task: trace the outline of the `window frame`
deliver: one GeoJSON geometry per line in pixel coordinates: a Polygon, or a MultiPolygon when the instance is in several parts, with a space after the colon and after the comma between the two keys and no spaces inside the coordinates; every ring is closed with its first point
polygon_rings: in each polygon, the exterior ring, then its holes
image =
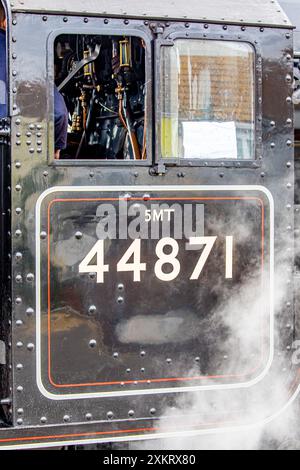
{"type": "Polygon", "coordinates": [[[258,44],[245,37],[239,36],[240,37],[218,34],[201,34],[191,31],[187,33],[177,31],[169,34],[167,37],[157,40],[155,46],[155,79],[156,113],[156,135],[155,156],[156,164],[160,167],[174,166],[185,167],[228,167],[257,168],[261,166],[262,160],[262,134],[263,136],[262,117],[262,54],[258,44]],[[161,114],[162,110],[161,93],[161,68],[162,48],[167,47],[173,47],[177,39],[186,40],[198,40],[235,42],[250,45],[254,52],[253,74],[254,82],[254,154],[252,159],[211,159],[173,158],[162,158],[161,145],[161,114]]]}
{"type": "Polygon", "coordinates": [[[153,66],[152,37],[144,31],[137,27],[126,28],[123,21],[120,25],[107,27],[102,25],[99,28],[83,26],[82,28],[70,27],[66,27],[52,31],[48,38],[47,45],[47,112],[49,119],[47,127],[48,129],[47,150],[48,154],[47,158],[49,166],[60,167],[103,167],[110,166],[118,168],[121,167],[148,167],[152,166],[153,158],[153,125],[154,121],[153,110],[153,66]],[[147,136],[147,159],[143,160],[121,160],[83,159],[69,159],[55,160],[54,155],[54,146],[55,142],[54,129],[54,85],[54,50],[55,40],[61,35],[81,35],[116,36],[120,36],[124,35],[143,39],[146,45],[145,66],[145,72],[147,96],[147,136]]]}

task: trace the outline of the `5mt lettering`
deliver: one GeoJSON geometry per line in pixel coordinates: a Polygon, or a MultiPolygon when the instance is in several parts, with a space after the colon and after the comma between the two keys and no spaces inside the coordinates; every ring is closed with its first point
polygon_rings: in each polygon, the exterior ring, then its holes
{"type": "MultiPolygon", "coordinates": [[[[179,275],[181,271],[181,265],[178,258],[179,250],[179,244],[174,238],[163,238],[157,243],[155,251],[157,258],[154,268],[155,275],[160,280],[164,282],[170,282],[176,279],[179,275]],[[172,269],[167,272],[165,268],[168,264],[172,269]]],[[[83,274],[86,273],[90,274],[94,272],[97,276],[97,283],[105,283],[105,273],[110,272],[110,264],[105,264],[104,247],[104,240],[99,240],[86,256],[79,266],[79,273],[83,274]],[[96,264],[91,263],[96,257],[96,264]]],[[[141,261],[141,239],[136,239],[132,243],[123,256],[117,264],[117,272],[133,272],[133,282],[141,282],[141,273],[147,271],[147,264],[141,261]]],[[[216,242],[217,237],[191,237],[185,248],[187,251],[194,250],[202,250],[201,254],[197,262],[189,279],[192,281],[199,279],[216,242]]],[[[233,237],[228,235],[225,239],[225,260],[224,273],[225,279],[232,279],[233,275],[233,237]]]]}

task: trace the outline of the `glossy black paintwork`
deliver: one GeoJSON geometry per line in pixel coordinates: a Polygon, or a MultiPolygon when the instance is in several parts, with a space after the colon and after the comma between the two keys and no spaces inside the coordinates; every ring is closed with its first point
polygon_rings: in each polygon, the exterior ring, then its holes
{"type": "MultiPolygon", "coordinates": [[[[42,243],[42,270],[41,277],[43,281],[42,310],[42,337],[44,341],[42,357],[48,356],[46,336],[51,337],[51,367],[45,359],[42,366],[43,382],[47,390],[59,395],[65,393],[101,391],[120,391],[120,383],[124,392],[136,381],[140,391],[149,389],[148,380],[156,384],[154,388],[179,387],[175,377],[186,379],[183,385],[190,385],[191,377],[199,375],[199,371],[191,372],[194,364],[201,367],[201,376],[220,376],[220,381],[225,383],[232,371],[219,359],[226,355],[233,355],[235,350],[239,348],[240,334],[232,335],[230,348],[225,346],[229,332],[221,316],[222,307],[230,296],[235,285],[241,283],[260,263],[261,252],[262,208],[259,200],[207,200],[203,201],[189,200],[194,205],[204,203],[204,232],[206,236],[219,236],[212,255],[199,281],[189,281],[197,260],[197,253],[186,250],[187,237],[177,241],[180,251],[178,256],[181,266],[180,275],[172,282],[161,282],[154,273],[156,259],[155,250],[158,240],[143,239],[141,243],[141,256],[147,267],[141,278],[141,282],[134,282],[132,273],[117,273],[117,264],[131,244],[133,240],[105,240],[105,263],[109,263],[109,272],[104,275],[104,284],[98,284],[96,276],[78,275],[78,265],[97,241],[96,229],[101,219],[96,217],[97,207],[105,201],[82,201],[85,192],[75,195],[71,190],[64,194],[59,191],[48,198],[42,207],[43,221],[51,238],[51,250],[45,250],[42,243]],[[225,280],[225,236],[232,233],[236,236],[234,280],[225,280]],[[51,270],[48,280],[51,290],[49,299],[47,293],[47,268],[49,257],[51,270]],[[63,387],[62,391],[49,383],[49,371],[53,383],[63,387]],[[80,388],[65,384],[92,384],[80,388]],[[50,218],[48,226],[46,217],[51,200],[50,218]],[[85,234],[78,241],[74,235],[79,232],[85,234]],[[90,340],[97,341],[97,346],[90,348],[90,340]],[[245,242],[245,226],[250,241],[245,242]],[[74,345],[77,349],[76,355],[81,361],[75,360],[74,345]],[[90,306],[95,306],[97,311],[90,312],[90,306]],[[47,316],[50,320],[50,329],[46,322],[47,316]]],[[[236,366],[237,382],[257,376],[257,365],[261,368],[259,352],[246,361],[241,350],[240,361],[236,366]]],[[[183,193],[182,198],[210,197],[206,192],[183,193]]],[[[178,201],[169,200],[170,205],[178,203],[177,215],[184,204],[178,195],[178,201]]],[[[107,195],[116,198],[114,205],[118,214],[119,192],[107,195]]],[[[162,198],[174,198],[174,191],[169,191],[162,198]]],[[[152,196],[160,202],[161,193],[157,190],[152,196]]],[[[87,196],[97,198],[98,190],[87,196]]],[[[176,230],[170,235],[177,239],[176,230]]],[[[209,382],[202,379],[192,383],[209,382]]],[[[223,192],[219,197],[226,197],[227,193],[223,192]]],[[[128,217],[129,226],[133,219],[128,217]]],[[[129,208],[137,203],[132,201],[129,208]]],[[[149,200],[147,207],[152,208],[149,200]]]]}
{"type": "Polygon", "coordinates": [[[294,49],[296,53],[300,53],[300,6],[299,2],[296,1],[298,0],[280,0],[280,4],[285,11],[293,25],[294,25],[296,29],[294,33],[294,49]]]}
{"type": "MultiPolygon", "coordinates": [[[[285,306],[276,317],[280,333],[275,350],[281,354],[279,359],[276,353],[273,368],[278,367],[279,360],[283,370],[289,366],[291,352],[287,349],[296,333],[294,328],[286,328],[287,323],[294,326],[293,292],[291,271],[293,267],[293,242],[291,234],[293,229],[293,127],[290,121],[293,117],[292,84],[287,76],[292,74],[292,30],[237,26],[199,23],[163,23],[162,39],[167,39],[170,34],[199,34],[206,38],[233,39],[250,42],[260,51],[261,61],[257,62],[258,97],[257,122],[257,145],[262,148],[261,158],[247,166],[227,165],[217,162],[213,167],[204,164],[194,167],[167,167],[164,176],[150,170],[155,167],[155,161],[144,167],[127,166],[113,167],[92,163],[55,163],[53,159],[53,131],[51,94],[53,74],[52,65],[52,36],[70,30],[80,33],[96,31],[104,35],[106,28],[114,28],[125,33],[127,28],[144,33],[154,46],[156,37],[147,21],[131,20],[127,26],[122,19],[110,19],[107,25],[103,19],[92,18],[86,23],[83,18],[49,15],[13,14],[13,23],[10,28],[10,83],[12,122],[11,147],[12,279],[12,309],[9,313],[12,323],[12,345],[10,362],[13,374],[10,382],[12,403],[11,428],[0,430],[0,445],[13,445],[12,438],[25,437],[24,445],[29,445],[26,437],[50,436],[44,442],[95,440],[116,440],[122,435],[128,437],[155,432],[157,421],[166,408],[176,403],[177,394],[140,395],[117,397],[50,400],[42,395],[36,384],[36,245],[35,232],[37,200],[44,191],[55,186],[83,186],[96,187],[100,198],[107,194],[98,187],[113,186],[117,196],[124,197],[123,186],[130,187],[133,195],[142,198],[146,192],[138,187],[168,186],[209,185],[234,185],[263,186],[271,192],[275,202],[275,248],[287,249],[286,259],[290,269],[286,276],[291,283],[285,301],[285,306]],[[36,144],[40,132],[42,147],[36,144]]],[[[90,297],[79,294],[81,318],[75,315],[77,332],[67,346],[71,362],[62,362],[64,370],[57,369],[61,379],[73,379],[80,363],[78,379],[95,378],[94,360],[81,362],[87,352],[81,353],[79,330],[88,340],[91,335],[88,325],[95,325],[85,319],[90,297]]],[[[160,365],[161,358],[169,358],[170,351],[177,357],[178,350],[187,352],[183,360],[188,361],[189,353],[180,345],[173,350],[169,343],[163,343],[158,353],[152,347],[151,358],[145,360],[152,373],[158,373],[160,367],[167,375],[166,365],[160,365]]],[[[146,284],[142,313],[159,306],[164,295],[146,284]]],[[[256,393],[261,397],[259,383],[252,390],[232,390],[232,404],[250,401],[256,393]]],[[[54,309],[61,306],[63,282],[57,272],[53,279],[58,293],[52,300],[54,309]]],[[[45,248],[42,248],[42,279],[40,291],[46,296],[47,284],[45,248]]],[[[128,362],[140,371],[142,362],[136,346],[132,346],[134,353],[128,362]]],[[[116,344],[110,335],[111,325],[106,321],[106,342],[110,354],[116,344]]],[[[266,234],[269,234],[270,203],[265,199],[266,234]]],[[[77,289],[92,293],[91,280],[85,279],[77,289]]],[[[181,288],[180,303],[185,306],[189,304],[188,292],[181,288]]],[[[182,420],[166,421],[171,431],[182,426],[182,420]]],[[[70,318],[70,307],[74,309],[74,294],[72,300],[65,303],[67,323],[70,318]]],[[[193,368],[195,353],[193,342],[187,342],[193,368]]],[[[221,421],[232,421],[232,409],[226,409],[221,421]]],[[[59,327],[54,342],[59,348],[63,338],[59,327]]],[[[273,387],[272,371],[265,380],[264,387],[273,387]]],[[[46,230],[45,219],[46,209],[42,207],[42,231],[46,230]]],[[[124,307],[116,306],[114,312],[121,319],[124,307]]],[[[213,399],[215,392],[202,392],[204,399],[213,399]]],[[[129,306],[134,306],[135,299],[129,289],[129,306]]],[[[194,417],[199,428],[204,419],[202,415],[194,417]]],[[[244,409],[235,420],[244,424],[244,409]]],[[[152,111],[154,119],[159,102],[157,96],[152,111]]],[[[118,371],[108,369],[107,376],[116,377],[118,371]]],[[[207,354],[203,343],[199,342],[200,354],[207,354]]],[[[76,222],[87,231],[86,225],[79,217],[76,222]]],[[[293,370],[291,379],[283,374],[283,379],[294,382],[293,370]]],[[[72,276],[67,273],[66,283],[72,283],[72,276]]],[[[129,391],[135,391],[136,384],[129,384],[129,391]]],[[[44,354],[43,366],[47,365],[47,354],[44,354]]],[[[111,312],[110,308],[104,312],[108,319],[111,312]]],[[[172,190],[171,195],[178,197],[178,191],[172,190]]],[[[281,251],[276,253],[275,262],[281,255],[281,251]]],[[[153,156],[157,136],[153,140],[153,156]]],[[[132,378],[140,379],[140,372],[132,378]]],[[[143,294],[136,290],[138,299],[143,294]]],[[[45,307],[41,318],[46,318],[45,307]]],[[[124,386],[120,385],[116,389],[122,391],[124,386]]],[[[229,189],[225,195],[233,196],[229,189]]],[[[7,330],[7,343],[11,334],[7,330]]],[[[56,353],[59,362],[60,349],[56,353]]],[[[53,223],[58,225],[57,216],[53,223]]],[[[88,205],[85,210],[92,212],[88,205]]],[[[91,391],[88,385],[85,392],[91,391]]],[[[66,217],[62,210],[61,217],[66,217]]]]}
{"type": "MultiPolygon", "coordinates": [[[[190,0],[189,4],[184,4],[179,0],[172,0],[172,2],[167,4],[158,0],[144,0],[142,4],[139,0],[127,0],[125,9],[124,4],[121,0],[102,0],[100,4],[97,0],[87,0],[84,4],[79,0],[74,0],[64,6],[64,14],[84,15],[88,14],[103,17],[111,17],[163,19],[184,21],[188,20],[199,21],[206,21],[218,23],[230,23],[228,24],[240,23],[256,25],[260,26],[261,24],[276,27],[289,27],[290,23],[286,15],[276,0],[271,2],[268,0],[254,0],[245,3],[243,0],[216,0],[212,3],[208,2],[200,2],[196,0],[190,0]]],[[[20,11],[40,13],[61,13],[61,4],[59,0],[45,1],[41,4],[38,0],[16,0],[12,6],[12,11],[20,11]]]]}

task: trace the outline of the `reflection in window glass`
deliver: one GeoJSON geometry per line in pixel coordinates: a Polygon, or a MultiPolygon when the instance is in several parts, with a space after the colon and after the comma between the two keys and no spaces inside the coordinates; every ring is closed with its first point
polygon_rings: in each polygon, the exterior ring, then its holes
{"type": "Polygon", "coordinates": [[[162,109],[161,120],[162,142],[161,149],[163,158],[233,159],[254,159],[254,50],[249,44],[232,42],[201,40],[184,40],[176,40],[174,47],[162,47],[162,68],[161,72],[162,82],[161,95],[162,109]]]}

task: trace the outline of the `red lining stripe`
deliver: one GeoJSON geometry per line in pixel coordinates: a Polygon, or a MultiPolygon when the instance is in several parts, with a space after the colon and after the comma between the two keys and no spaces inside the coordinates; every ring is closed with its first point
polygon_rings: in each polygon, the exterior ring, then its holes
{"type": "MultiPolygon", "coordinates": [[[[116,202],[123,198],[79,198],[65,199],[61,198],[59,199],[55,199],[49,203],[48,210],[48,378],[51,385],[56,388],[71,388],[103,386],[142,384],[152,383],[175,382],[188,382],[196,380],[242,378],[254,373],[259,369],[263,360],[263,349],[262,351],[260,364],[255,369],[243,374],[206,376],[202,376],[183,378],[173,378],[147,379],[136,381],[99,382],[97,383],[71,384],[56,384],[53,379],[51,373],[51,281],[50,272],[51,268],[50,257],[50,214],[52,206],[56,203],[63,202],[90,202],[103,201],[116,202]]],[[[262,211],[262,228],[261,232],[262,238],[262,274],[264,269],[264,254],[265,232],[264,221],[265,213],[263,200],[257,197],[183,197],[179,198],[165,197],[160,197],[158,198],[148,198],[149,201],[164,201],[168,200],[179,201],[198,201],[209,200],[218,201],[223,200],[227,201],[244,200],[254,200],[259,201],[262,211]]],[[[130,198],[129,201],[144,201],[144,198],[130,198]]]]}

